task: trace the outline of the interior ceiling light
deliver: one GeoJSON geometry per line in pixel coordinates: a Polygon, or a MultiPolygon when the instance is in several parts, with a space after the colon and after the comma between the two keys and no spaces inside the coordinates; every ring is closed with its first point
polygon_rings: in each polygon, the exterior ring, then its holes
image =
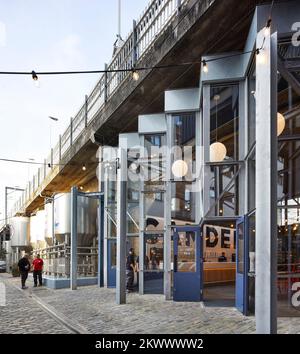
{"type": "Polygon", "coordinates": [[[284,130],[285,128],[286,123],[285,122],[285,118],[282,114],[278,112],[277,115],[277,136],[280,136],[284,130]]]}
{"type": "Polygon", "coordinates": [[[185,177],[188,172],[188,167],[187,163],[183,160],[177,160],[173,163],[172,168],[172,172],[175,177],[180,178],[185,177]]]}

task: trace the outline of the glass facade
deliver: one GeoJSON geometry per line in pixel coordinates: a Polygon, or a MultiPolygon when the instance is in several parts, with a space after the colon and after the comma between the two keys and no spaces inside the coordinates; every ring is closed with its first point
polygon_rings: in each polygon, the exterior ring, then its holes
{"type": "Polygon", "coordinates": [[[278,113],[277,117],[278,153],[278,161],[277,165],[278,175],[277,191],[278,209],[278,272],[277,276],[278,312],[280,316],[300,316],[300,312],[298,307],[294,306],[293,298],[296,289],[292,285],[300,281],[300,226],[299,222],[300,208],[300,183],[299,179],[300,167],[300,95],[300,77],[291,65],[289,70],[285,69],[285,63],[291,61],[297,54],[292,44],[285,42],[279,44],[278,50],[279,54],[278,61],[284,65],[279,68],[278,79],[278,113]]]}
{"type": "MultiPolygon", "coordinates": [[[[128,172],[140,177],[129,181],[127,187],[127,249],[133,248],[143,284],[142,293],[162,293],[173,286],[174,265],[178,273],[196,272],[196,261],[195,234],[180,230],[188,226],[200,228],[202,237],[203,269],[201,281],[215,290],[233,305],[239,290],[243,295],[244,314],[255,314],[255,283],[257,239],[256,224],[258,217],[256,210],[257,177],[257,167],[259,160],[256,147],[258,107],[257,82],[258,68],[254,52],[248,59],[243,78],[238,72],[234,78],[223,78],[218,70],[216,80],[210,79],[202,82],[197,109],[170,111],[160,117],[160,125],[155,125],[152,133],[149,119],[139,134],[143,152],[137,152],[128,158],[128,172]],[[179,236],[174,245],[174,233],[179,236]],[[174,262],[174,246],[177,257],[174,262]],[[170,272],[171,283],[167,283],[170,272]]],[[[277,289],[279,316],[297,316],[300,312],[293,307],[292,301],[294,293],[293,284],[300,281],[300,181],[298,177],[300,170],[300,90],[295,85],[299,79],[299,73],[279,66],[278,75],[278,113],[277,117],[278,133],[277,185],[278,253],[277,289]]],[[[108,237],[115,237],[114,225],[115,213],[114,184],[108,181],[108,237]]],[[[292,65],[290,59],[294,53],[289,44],[285,43],[278,48],[279,61],[289,60],[288,67],[292,65]]],[[[206,296],[210,299],[214,291],[207,291],[206,296]]]]}

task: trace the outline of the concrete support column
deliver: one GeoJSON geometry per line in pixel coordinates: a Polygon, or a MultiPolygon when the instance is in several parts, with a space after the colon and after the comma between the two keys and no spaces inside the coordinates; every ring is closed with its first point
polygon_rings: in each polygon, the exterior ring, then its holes
{"type": "Polygon", "coordinates": [[[117,258],[116,281],[116,304],[122,304],[126,303],[126,244],[127,222],[127,151],[123,148],[119,148],[118,158],[117,173],[117,258]]]}
{"type": "Polygon", "coordinates": [[[70,268],[70,286],[71,290],[76,290],[77,288],[77,203],[78,191],[77,187],[72,187],[71,192],[71,247],[70,268]]]}
{"type": "Polygon", "coordinates": [[[257,48],[261,47],[264,40],[264,47],[256,57],[256,253],[255,306],[256,332],[262,334],[269,334],[277,332],[277,289],[276,285],[277,275],[277,34],[264,38],[263,30],[258,34],[257,41],[257,48]]]}

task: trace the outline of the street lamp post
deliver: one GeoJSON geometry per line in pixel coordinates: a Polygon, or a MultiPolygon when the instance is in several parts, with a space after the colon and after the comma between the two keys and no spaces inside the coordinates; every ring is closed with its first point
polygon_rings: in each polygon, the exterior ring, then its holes
{"type": "MultiPolygon", "coordinates": [[[[51,148],[52,150],[52,126],[50,121],[50,150],[51,148]]],[[[50,120],[51,121],[56,122],[60,119],[57,118],[52,116],[48,116],[48,117],[50,120]]]]}
{"type": "Polygon", "coordinates": [[[5,189],[5,225],[9,224],[8,223],[7,220],[8,222],[8,191],[11,190],[15,192],[18,191],[22,191],[23,193],[24,189],[22,189],[16,186],[14,187],[10,187],[6,186],[5,189]]]}

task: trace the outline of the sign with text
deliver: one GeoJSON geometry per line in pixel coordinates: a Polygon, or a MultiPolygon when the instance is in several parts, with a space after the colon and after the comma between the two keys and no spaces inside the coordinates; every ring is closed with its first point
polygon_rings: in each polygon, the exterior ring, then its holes
{"type": "Polygon", "coordinates": [[[235,262],[236,250],[236,232],[235,228],[230,228],[221,226],[211,225],[203,225],[203,248],[204,260],[207,262],[218,262],[223,253],[225,253],[226,261],[229,262],[235,262]]]}

